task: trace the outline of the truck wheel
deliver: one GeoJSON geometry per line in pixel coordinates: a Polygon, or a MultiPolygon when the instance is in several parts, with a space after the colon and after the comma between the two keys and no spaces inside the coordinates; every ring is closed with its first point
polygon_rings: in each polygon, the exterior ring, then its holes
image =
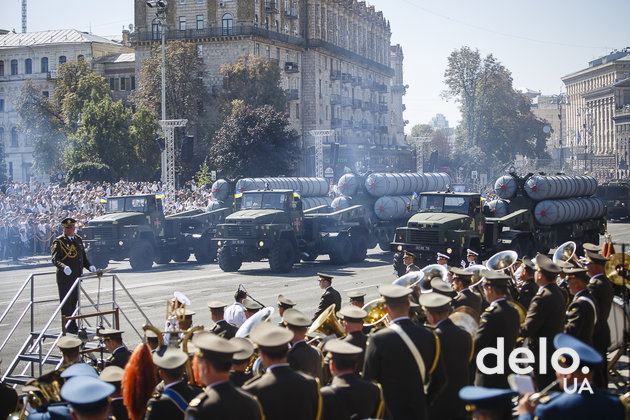
{"type": "Polygon", "coordinates": [[[190,256],[190,252],[187,250],[177,250],[173,255],[173,260],[177,262],[187,262],[190,256]]]}
{"type": "Polygon", "coordinates": [[[390,249],[390,245],[391,244],[382,242],[378,244],[378,245],[381,250],[385,252],[390,252],[391,248],[390,249]]]}
{"type": "Polygon", "coordinates": [[[140,240],[131,250],[129,259],[131,266],[134,271],[141,271],[150,269],[153,265],[154,253],[152,245],[146,240],[140,240]]]}
{"type": "Polygon", "coordinates": [[[171,260],[171,254],[169,250],[160,250],[156,253],[155,260],[156,264],[168,264],[171,260]]]}
{"type": "Polygon", "coordinates": [[[208,264],[214,261],[217,257],[217,251],[216,247],[209,241],[203,242],[196,248],[195,253],[195,257],[198,263],[203,264],[208,264]]]}
{"type": "Polygon", "coordinates": [[[101,253],[97,253],[96,252],[92,253],[88,253],[87,257],[90,262],[98,269],[104,269],[108,266],[109,260],[109,256],[105,254],[101,253]]]}
{"type": "Polygon", "coordinates": [[[281,239],[271,248],[269,255],[269,264],[272,272],[281,273],[286,273],[291,271],[295,257],[295,251],[291,243],[285,239],[281,239]]]}
{"type": "Polygon", "coordinates": [[[367,252],[367,237],[363,234],[360,234],[351,236],[352,244],[352,249],[351,262],[360,262],[364,260],[366,256],[367,252]]]}
{"type": "Polygon", "coordinates": [[[229,248],[225,246],[218,249],[217,257],[220,268],[225,272],[233,272],[238,271],[242,264],[242,261],[240,257],[235,255],[232,255],[229,248]]]}
{"type": "Polygon", "coordinates": [[[333,264],[338,265],[342,265],[347,264],[350,260],[352,256],[352,243],[347,236],[340,236],[342,237],[337,237],[335,242],[333,252],[330,253],[330,260],[333,264]]]}
{"type": "Polygon", "coordinates": [[[309,252],[307,256],[303,256],[302,259],[304,261],[314,261],[318,258],[318,254],[315,252],[309,252]]]}

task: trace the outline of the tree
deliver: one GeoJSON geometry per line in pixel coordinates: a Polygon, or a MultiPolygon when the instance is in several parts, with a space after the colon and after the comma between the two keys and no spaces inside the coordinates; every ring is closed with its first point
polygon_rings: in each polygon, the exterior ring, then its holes
{"type": "Polygon", "coordinates": [[[411,132],[411,137],[431,137],[433,134],[434,130],[432,126],[428,124],[417,124],[412,127],[411,132]]]}
{"type": "Polygon", "coordinates": [[[254,110],[248,106],[236,106],[217,131],[210,149],[210,161],[224,177],[251,176],[276,176],[281,174],[288,175],[294,172],[300,156],[297,133],[290,128],[286,116],[267,104],[254,110]]]}
{"type": "Polygon", "coordinates": [[[131,178],[134,179],[146,180],[152,177],[160,167],[161,163],[161,151],[156,141],[160,128],[154,116],[150,110],[145,107],[140,107],[132,117],[130,132],[131,140],[134,145],[134,153],[139,164],[132,169],[131,178]]]}

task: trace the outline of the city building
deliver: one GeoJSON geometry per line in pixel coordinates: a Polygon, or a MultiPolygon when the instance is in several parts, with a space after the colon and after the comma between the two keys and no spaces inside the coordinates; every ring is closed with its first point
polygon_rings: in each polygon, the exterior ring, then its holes
{"type": "Polygon", "coordinates": [[[550,165],[545,165],[550,168],[554,168],[557,172],[564,167],[564,159],[570,158],[571,151],[566,142],[566,132],[563,128],[562,122],[566,119],[567,108],[566,105],[566,97],[564,94],[554,95],[539,95],[533,99],[531,109],[533,114],[540,120],[546,121],[547,125],[542,129],[550,134],[550,136],[547,141],[547,151],[551,158],[550,165]]]}
{"type": "MultiPolygon", "coordinates": [[[[178,0],[167,3],[165,36],[167,40],[183,40],[194,43],[204,63],[204,82],[212,92],[223,88],[223,78],[219,70],[222,64],[236,62],[239,57],[251,54],[264,57],[277,63],[282,71],[281,85],[288,93],[288,114],[291,125],[299,133],[305,158],[300,172],[307,175],[315,175],[315,138],[311,130],[332,130],[332,135],[323,137],[323,167],[335,171],[337,177],[343,170],[395,170],[414,169],[413,156],[405,142],[402,98],[406,90],[403,80],[403,53],[400,45],[390,46],[391,33],[389,23],[374,7],[355,0],[320,0],[316,1],[294,0],[226,0],[222,1],[178,0]],[[331,163],[331,154],[337,161],[331,163]]],[[[130,38],[136,53],[136,75],[154,45],[161,41],[162,25],[155,12],[144,0],[135,0],[135,29],[130,38]]]]}
{"type": "MultiPolygon", "coordinates": [[[[5,159],[9,178],[21,182],[28,182],[32,179],[42,182],[48,182],[48,176],[33,173],[33,147],[32,140],[19,130],[19,118],[13,102],[28,79],[44,96],[51,97],[54,91],[58,65],[72,60],[84,60],[91,62],[113,54],[133,52],[121,44],[101,37],[71,29],[24,33],[10,32],[0,35],[0,140],[4,146],[5,159]]],[[[103,72],[107,66],[103,65],[103,72]]]]}
{"type": "Polygon", "coordinates": [[[627,93],[624,95],[619,93],[627,90],[623,81],[630,77],[630,47],[619,51],[614,51],[589,63],[588,67],[563,77],[568,101],[564,127],[566,134],[567,144],[571,149],[571,162],[574,169],[582,169],[601,180],[615,178],[618,174],[619,154],[628,147],[627,142],[624,146],[617,138],[616,123],[623,121],[625,103],[619,100],[629,102],[627,93]],[[617,113],[619,118],[615,119],[617,113]]]}

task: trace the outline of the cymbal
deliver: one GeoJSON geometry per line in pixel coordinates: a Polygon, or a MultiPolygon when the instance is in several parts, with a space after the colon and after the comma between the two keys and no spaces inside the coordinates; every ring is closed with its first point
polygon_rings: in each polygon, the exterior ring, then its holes
{"type": "Polygon", "coordinates": [[[604,269],[605,275],[615,284],[621,286],[625,285],[630,288],[630,256],[621,253],[617,253],[610,256],[610,260],[606,262],[604,269]],[[621,269],[623,266],[623,272],[619,274],[618,268],[621,269]]]}

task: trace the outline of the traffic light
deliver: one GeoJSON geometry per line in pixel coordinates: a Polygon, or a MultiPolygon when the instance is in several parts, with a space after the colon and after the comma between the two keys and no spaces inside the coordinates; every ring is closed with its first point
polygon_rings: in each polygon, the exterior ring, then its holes
{"type": "Polygon", "coordinates": [[[188,135],[183,137],[182,141],[181,152],[181,158],[183,162],[191,162],[193,159],[193,151],[194,137],[188,135]]]}

